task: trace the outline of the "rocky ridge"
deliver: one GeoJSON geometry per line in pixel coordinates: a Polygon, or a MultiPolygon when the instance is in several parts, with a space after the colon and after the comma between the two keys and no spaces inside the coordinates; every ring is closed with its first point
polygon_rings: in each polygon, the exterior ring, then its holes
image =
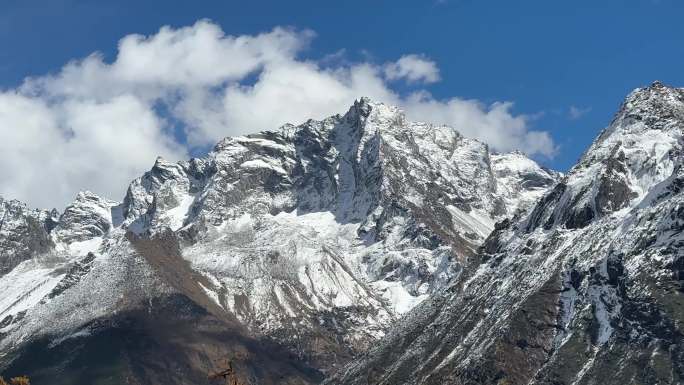
{"type": "MultiPolygon", "coordinates": [[[[74,343],[84,349],[110,333],[131,333],[159,318],[180,306],[185,318],[214,330],[229,330],[245,349],[247,374],[264,382],[276,375],[258,366],[265,365],[259,346],[276,346],[293,363],[282,374],[281,382],[309,383],[369,348],[396,319],[458,277],[499,220],[527,211],[535,199],[555,184],[560,174],[544,169],[521,154],[492,154],[484,143],[465,138],[448,127],[406,121],[400,110],[362,98],[346,114],[252,135],[222,140],[206,157],[172,164],[159,158],[149,172],[132,182],[122,203],[113,202],[84,191],[63,213],[31,210],[17,201],[1,202],[3,222],[0,228],[0,291],[8,294],[0,302],[0,363],[9,368],[22,368],[27,349],[61,349],[74,343]]],[[[200,360],[179,353],[163,365],[193,362],[178,375],[179,381],[216,369],[216,361],[234,353],[218,347],[200,360]]],[[[129,376],[154,384],[159,374],[130,364],[133,348],[123,345],[116,353],[129,376]]],[[[158,334],[144,328],[150,339],[158,334]]]]}

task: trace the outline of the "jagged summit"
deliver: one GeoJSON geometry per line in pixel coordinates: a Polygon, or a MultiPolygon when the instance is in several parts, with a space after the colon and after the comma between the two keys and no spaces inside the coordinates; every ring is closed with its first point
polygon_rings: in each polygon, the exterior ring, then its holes
{"type": "Polygon", "coordinates": [[[23,262],[39,254],[45,253],[54,245],[47,234],[55,227],[57,220],[57,213],[52,211],[29,209],[27,205],[17,200],[5,200],[0,196],[0,276],[6,274],[23,262]]]}
{"type": "Polygon", "coordinates": [[[369,97],[361,97],[354,102],[345,115],[348,119],[361,118],[368,118],[372,111],[382,111],[391,115],[402,114],[401,110],[397,107],[387,105],[383,103],[374,101],[369,97]]]}
{"type": "MultiPolygon", "coordinates": [[[[630,121],[635,120],[643,122],[644,128],[651,129],[657,129],[662,128],[661,125],[667,124],[669,119],[676,118],[681,120],[682,114],[682,102],[684,99],[684,89],[667,86],[658,81],[656,81],[648,87],[638,88],[631,92],[625,99],[610,125],[615,126],[615,121],[624,120],[630,121]]],[[[612,133],[612,130],[606,130],[599,137],[599,139],[612,133]]]]}
{"type": "Polygon", "coordinates": [[[529,223],[530,230],[542,225],[546,229],[559,225],[569,228],[584,227],[593,220],[639,204],[653,187],[671,176],[673,171],[681,161],[677,155],[681,152],[682,130],[684,123],[684,90],[660,85],[634,90],[625,100],[612,122],[599,136],[553,192],[537,205],[529,223]]]}
{"type": "Polygon", "coordinates": [[[67,243],[87,241],[95,238],[105,236],[114,225],[114,221],[112,213],[113,208],[118,205],[118,202],[109,201],[89,191],[84,191],[78,193],[76,198],[65,210],[59,217],[54,233],[57,239],[61,242],[67,243]]]}

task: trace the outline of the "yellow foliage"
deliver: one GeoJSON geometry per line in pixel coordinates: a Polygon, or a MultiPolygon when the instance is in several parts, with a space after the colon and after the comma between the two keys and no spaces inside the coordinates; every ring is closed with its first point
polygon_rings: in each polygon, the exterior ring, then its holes
{"type": "Polygon", "coordinates": [[[30,381],[28,377],[26,376],[21,376],[19,377],[15,377],[10,379],[9,383],[2,377],[0,377],[0,385],[30,385],[30,381]]]}
{"type": "Polygon", "coordinates": [[[10,385],[30,385],[30,381],[28,377],[26,376],[22,376],[18,377],[15,377],[10,379],[10,385]]]}

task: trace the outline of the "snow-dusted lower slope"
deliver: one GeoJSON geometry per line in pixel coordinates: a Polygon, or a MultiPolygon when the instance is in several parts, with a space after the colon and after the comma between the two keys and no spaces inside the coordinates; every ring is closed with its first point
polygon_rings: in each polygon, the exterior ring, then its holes
{"type": "MultiPolygon", "coordinates": [[[[526,212],[536,198],[555,185],[560,175],[544,169],[521,154],[491,154],[486,144],[463,137],[451,128],[407,121],[400,110],[362,98],[345,114],[253,135],[222,140],[206,157],[173,164],[158,158],[151,170],[132,182],[122,203],[115,203],[84,192],[61,214],[28,210],[18,202],[1,202],[6,223],[0,229],[1,290],[9,294],[0,303],[0,363],[20,362],[15,353],[40,336],[49,336],[57,346],[67,335],[92,336],[92,322],[149,308],[151,315],[154,301],[179,294],[247,337],[276,344],[313,370],[326,372],[367,350],[402,315],[458,277],[499,220],[526,212]]],[[[291,376],[307,383],[305,372],[293,370],[291,376]]]]}
{"type": "Polygon", "coordinates": [[[448,290],[421,303],[376,347],[328,380],[331,384],[684,384],[684,190],[684,90],[667,87],[658,82],[630,94],[609,127],[604,130],[575,166],[553,190],[544,194],[532,211],[516,220],[500,222],[479,253],[483,263],[471,269],[473,274],[454,280],[448,290]]]}

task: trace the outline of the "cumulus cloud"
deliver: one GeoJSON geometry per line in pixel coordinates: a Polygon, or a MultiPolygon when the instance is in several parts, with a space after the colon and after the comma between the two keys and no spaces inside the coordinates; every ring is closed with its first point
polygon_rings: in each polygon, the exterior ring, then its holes
{"type": "Polygon", "coordinates": [[[276,128],[287,122],[298,123],[310,118],[321,118],[344,111],[360,96],[401,106],[409,118],[450,125],[466,135],[484,140],[498,151],[520,149],[532,154],[552,155],[556,147],[548,133],[530,130],[528,116],[513,114],[510,103],[483,104],[477,101],[457,98],[436,99],[423,89],[404,96],[392,88],[393,82],[426,83],[439,81],[439,70],[434,62],[421,55],[404,55],[395,62],[379,65],[368,61],[354,63],[326,58],[319,60],[304,59],[302,54],[314,36],[314,32],[280,28],[259,35],[226,36],[218,25],[200,20],[194,25],[177,29],[165,27],[152,36],[130,35],[120,40],[116,60],[107,63],[98,53],[69,63],[55,74],[29,78],[17,89],[0,92],[0,195],[20,199],[41,207],[63,207],[79,190],[88,189],[114,199],[120,199],[129,181],[151,166],[156,156],[160,155],[171,160],[184,159],[192,149],[210,145],[223,137],[276,128]],[[174,133],[174,127],[181,127],[187,139],[181,143],[174,133]]]}
{"type": "Polygon", "coordinates": [[[52,105],[42,99],[29,97],[13,92],[0,93],[0,160],[3,166],[0,172],[0,184],[3,196],[25,200],[38,207],[60,207],[73,198],[78,189],[88,189],[120,197],[125,189],[126,182],[149,166],[151,159],[157,154],[173,159],[183,158],[187,156],[186,150],[172,139],[162,128],[162,122],[147,105],[131,95],[115,97],[105,102],[69,100],[57,105],[52,105]]]}
{"type": "Polygon", "coordinates": [[[494,150],[507,151],[514,149],[520,149],[530,154],[541,154],[550,157],[555,153],[556,147],[550,135],[546,132],[528,130],[528,123],[531,117],[524,115],[515,115],[511,112],[512,102],[498,102],[487,106],[479,101],[454,98],[442,101],[433,99],[430,95],[416,93],[407,98],[404,103],[408,119],[427,121],[451,126],[465,136],[479,139],[489,144],[494,150]]]}
{"type": "Polygon", "coordinates": [[[423,56],[414,54],[411,54],[403,56],[395,62],[386,64],[384,69],[387,80],[403,79],[412,82],[434,83],[440,80],[439,70],[435,62],[423,56]]]}

